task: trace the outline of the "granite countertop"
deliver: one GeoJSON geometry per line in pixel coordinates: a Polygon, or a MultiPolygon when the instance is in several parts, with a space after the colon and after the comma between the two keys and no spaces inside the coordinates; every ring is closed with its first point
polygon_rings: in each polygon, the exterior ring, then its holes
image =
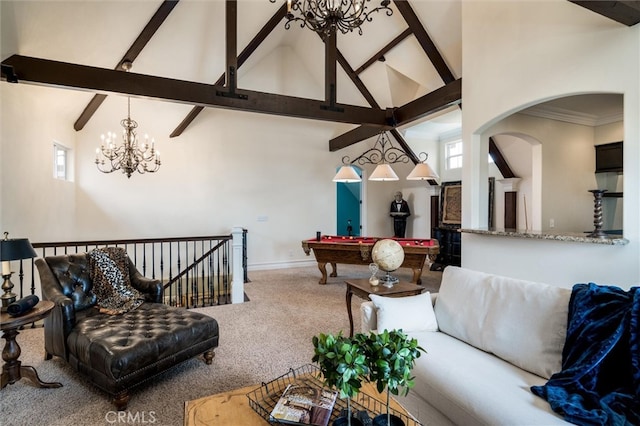
{"type": "Polygon", "coordinates": [[[625,245],[629,243],[628,240],[619,235],[610,235],[604,238],[599,238],[589,237],[587,233],[551,231],[516,230],[511,229],[469,229],[463,228],[459,232],[486,235],[520,238],[552,240],[572,242],[585,243],[608,245],[625,245]]]}

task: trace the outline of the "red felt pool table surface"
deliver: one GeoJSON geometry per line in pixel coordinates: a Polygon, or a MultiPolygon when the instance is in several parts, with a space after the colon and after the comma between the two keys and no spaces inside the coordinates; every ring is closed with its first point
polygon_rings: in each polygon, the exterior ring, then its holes
{"type": "MultiPolygon", "coordinates": [[[[327,280],[326,264],[330,263],[333,269],[330,277],[337,277],[336,263],[349,264],[360,264],[367,265],[373,262],[370,253],[375,243],[384,237],[355,237],[322,235],[319,241],[315,238],[301,241],[303,249],[308,256],[313,251],[315,257],[322,276],[319,283],[326,284],[327,280]]],[[[405,251],[405,257],[401,267],[413,269],[413,275],[412,282],[421,284],[421,275],[427,255],[433,261],[439,252],[439,245],[437,240],[431,239],[407,238],[388,238],[398,241],[405,251]]]]}

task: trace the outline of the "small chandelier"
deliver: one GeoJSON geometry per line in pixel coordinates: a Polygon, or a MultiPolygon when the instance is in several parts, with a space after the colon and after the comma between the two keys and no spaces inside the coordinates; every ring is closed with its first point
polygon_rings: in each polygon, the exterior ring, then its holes
{"type": "MultiPolygon", "coordinates": [[[[375,181],[395,181],[400,180],[390,164],[403,163],[408,163],[410,159],[406,152],[399,148],[393,146],[385,132],[383,130],[379,135],[373,147],[369,149],[352,161],[346,156],[342,158],[343,165],[333,179],[334,182],[357,182],[362,181],[360,177],[351,165],[357,162],[359,165],[370,164],[374,164],[376,167],[368,180],[375,181]]],[[[439,178],[436,172],[426,163],[429,154],[422,152],[419,155],[420,162],[416,164],[411,173],[407,176],[406,180],[426,180],[439,178]]]]}
{"type": "MultiPolygon", "coordinates": [[[[374,17],[370,16],[375,12],[385,11],[387,16],[391,16],[393,12],[389,5],[391,0],[382,0],[379,6],[369,10],[367,4],[372,0],[287,0],[287,11],[285,28],[290,30],[291,22],[300,21],[300,26],[308,28],[322,35],[327,36],[334,33],[338,30],[344,34],[358,30],[359,36],[363,34],[361,26],[366,21],[371,22],[374,17]]],[[[274,4],[276,0],[269,0],[274,4]]]]}
{"type": "MultiPolygon", "coordinates": [[[[119,122],[123,128],[122,136],[124,144],[120,146],[116,146],[117,136],[115,132],[108,132],[106,136],[102,133],[100,147],[96,149],[96,156],[95,163],[99,171],[106,173],[111,173],[117,170],[121,170],[129,179],[136,170],[140,174],[157,172],[161,164],[160,157],[160,152],[155,149],[155,141],[152,137],[149,145],[149,136],[145,134],[145,142],[141,145],[139,144],[136,131],[138,125],[136,121],[131,119],[130,114],[130,97],[127,97],[127,104],[128,108],[127,117],[119,122]]],[[[122,66],[127,72],[131,67],[131,62],[125,62],[122,66]]]]}

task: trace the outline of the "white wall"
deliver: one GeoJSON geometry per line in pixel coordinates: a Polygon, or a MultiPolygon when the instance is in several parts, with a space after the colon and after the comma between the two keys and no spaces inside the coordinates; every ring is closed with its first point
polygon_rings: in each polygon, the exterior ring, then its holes
{"type": "Polygon", "coordinates": [[[612,246],[551,241],[525,240],[463,234],[462,266],[489,272],[565,285],[587,280],[629,286],[640,281],[640,221],[637,213],[640,208],[640,123],[637,119],[640,114],[640,61],[640,26],[626,27],[566,1],[554,0],[545,2],[503,2],[481,1],[462,3],[463,37],[463,96],[464,100],[463,131],[465,162],[462,180],[472,184],[463,186],[463,228],[481,227],[486,210],[484,198],[486,175],[481,164],[486,158],[487,140],[483,139],[483,132],[503,118],[519,110],[542,101],[571,94],[594,93],[622,93],[624,97],[624,189],[624,233],[629,242],[626,246],[612,246]]]}
{"type": "MultiPolygon", "coordinates": [[[[41,87],[1,83],[0,90],[2,114],[1,137],[0,175],[2,180],[0,230],[9,232],[12,238],[29,238],[32,242],[66,238],[76,222],[75,211],[76,193],[74,183],[53,179],[53,143],[56,141],[72,149],[69,155],[73,156],[75,151],[75,134],[70,117],[74,113],[62,105],[58,97],[63,91],[56,89],[49,89],[41,87]]],[[[83,102],[76,93],[74,99],[83,102]]]]}
{"type": "MultiPolygon", "coordinates": [[[[75,132],[71,126],[91,97],[90,93],[1,82],[0,91],[3,116],[0,165],[2,181],[0,226],[15,236],[29,237],[31,242],[210,235],[228,234],[234,225],[248,228],[248,259],[250,269],[283,267],[312,262],[301,249],[301,240],[314,236],[317,229],[332,234],[336,229],[336,186],[331,180],[344,154],[356,158],[376,140],[365,141],[335,153],[328,151],[328,141],[352,127],[347,125],[217,109],[205,109],[179,138],[167,138],[191,108],[184,105],[133,98],[131,102],[131,115],[139,124],[139,135],[149,134],[154,137],[163,163],[157,174],[133,174],[129,180],[122,173],[102,174],[93,163],[102,132],[119,131],[119,122],[126,114],[126,97],[110,95],[81,132],[75,132]],[[71,147],[76,165],[75,183],[55,181],[52,177],[52,144],[55,139],[71,147]]],[[[412,166],[396,168],[402,180],[395,183],[365,182],[366,234],[380,236],[392,235],[392,221],[387,212],[395,191],[400,188],[412,205],[413,214],[409,222],[407,236],[428,237],[428,207],[427,184],[404,181],[412,166]]],[[[242,75],[243,87],[260,87],[264,91],[283,93],[295,91],[297,96],[311,96],[318,91],[318,84],[287,46],[275,49],[242,75]],[[299,70],[294,75],[282,74],[283,68],[299,70]]]]}

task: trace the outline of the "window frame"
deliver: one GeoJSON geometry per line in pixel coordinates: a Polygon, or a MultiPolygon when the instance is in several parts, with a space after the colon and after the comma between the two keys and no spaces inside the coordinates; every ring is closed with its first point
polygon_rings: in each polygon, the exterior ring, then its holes
{"type": "Polygon", "coordinates": [[[445,146],[445,166],[446,170],[462,169],[463,163],[463,148],[461,139],[457,139],[446,143],[445,146]],[[454,145],[459,148],[459,153],[451,154],[452,148],[454,145]],[[452,162],[454,159],[457,163],[459,160],[459,166],[452,166],[452,162]]]}
{"type": "Polygon", "coordinates": [[[53,175],[54,179],[65,181],[70,181],[70,148],[67,147],[57,142],[53,142],[53,175]],[[63,164],[61,165],[59,163],[59,158],[63,158],[63,164]],[[62,175],[60,172],[60,166],[62,166],[62,175]]]}

